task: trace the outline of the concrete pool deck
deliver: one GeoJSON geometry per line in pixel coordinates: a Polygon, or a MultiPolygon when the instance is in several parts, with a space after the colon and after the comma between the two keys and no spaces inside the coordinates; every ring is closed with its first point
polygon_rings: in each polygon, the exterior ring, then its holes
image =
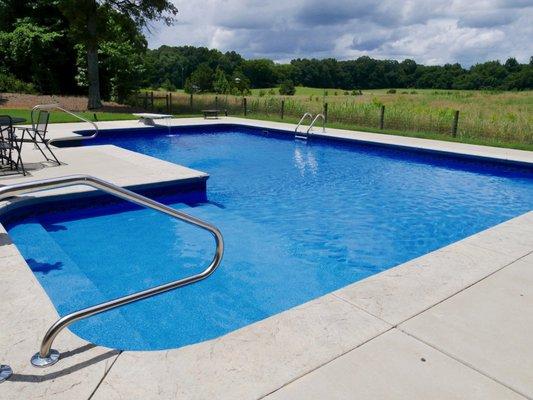
{"type": "MultiPolygon", "coordinates": [[[[533,399],[533,211],[478,234],[216,339],[167,351],[141,352],[118,351],[89,344],[68,331],[61,333],[53,346],[64,353],[59,363],[46,369],[34,369],[29,363],[45,331],[58,317],[53,305],[3,228],[0,232],[0,288],[3,300],[0,310],[0,364],[10,364],[15,374],[0,386],[0,399],[44,398],[65,399],[354,399],[430,399],[533,399]]],[[[57,156],[68,165],[33,169],[30,177],[0,177],[0,185],[28,180],[79,173],[91,174],[123,186],[136,187],[156,182],[174,182],[207,178],[204,173],[111,146],[57,149],[57,156]]],[[[328,134],[360,140],[379,140],[407,147],[411,146],[528,163],[533,163],[532,152],[328,129],[328,134]]],[[[196,119],[172,119],[172,125],[215,123],[237,123],[273,129],[294,129],[294,125],[230,118],[211,121],[196,119]]],[[[69,136],[83,124],[51,125],[54,137],[69,136]]],[[[141,126],[135,121],[99,123],[102,129],[141,126]]],[[[38,162],[37,154],[30,154],[28,160],[38,162]]],[[[60,193],[81,189],[69,187],[60,193]]]]}

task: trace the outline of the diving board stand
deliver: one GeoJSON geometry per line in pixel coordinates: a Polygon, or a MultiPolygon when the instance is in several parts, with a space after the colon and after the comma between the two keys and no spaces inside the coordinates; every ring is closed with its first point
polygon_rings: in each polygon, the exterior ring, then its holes
{"type": "Polygon", "coordinates": [[[146,125],[154,126],[156,125],[155,120],[162,119],[169,119],[173,118],[173,116],[168,114],[146,113],[134,113],[133,115],[139,118],[139,122],[142,122],[146,125]]]}

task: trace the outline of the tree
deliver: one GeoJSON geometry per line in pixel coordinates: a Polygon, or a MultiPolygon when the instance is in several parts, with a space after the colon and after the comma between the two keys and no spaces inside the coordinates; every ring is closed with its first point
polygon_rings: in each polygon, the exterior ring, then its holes
{"type": "Polygon", "coordinates": [[[248,78],[239,70],[234,72],[231,81],[231,93],[236,94],[245,95],[250,93],[250,82],[248,78]]]}
{"type": "Polygon", "coordinates": [[[297,92],[296,91],[294,84],[291,80],[286,80],[281,83],[279,90],[280,95],[293,95],[297,92]]]}
{"type": "Polygon", "coordinates": [[[100,82],[98,56],[99,44],[109,36],[109,27],[106,23],[111,11],[130,19],[139,29],[147,25],[150,20],[162,20],[169,25],[173,22],[173,18],[177,13],[176,7],[168,0],[60,0],[60,8],[69,21],[72,34],[85,46],[87,60],[88,100],[88,109],[101,108],[100,82]]]}
{"type": "Polygon", "coordinates": [[[185,85],[185,91],[188,93],[203,92],[207,92],[213,90],[213,71],[206,62],[199,65],[197,69],[187,79],[185,85]]]}
{"type": "Polygon", "coordinates": [[[217,68],[215,72],[215,74],[213,82],[213,87],[215,92],[220,94],[224,94],[229,92],[230,85],[225,73],[224,72],[221,68],[217,68]]]}
{"type": "Polygon", "coordinates": [[[274,63],[272,60],[264,59],[255,59],[246,61],[242,64],[241,71],[247,77],[250,82],[252,87],[257,88],[267,88],[275,86],[278,81],[274,63]]]}

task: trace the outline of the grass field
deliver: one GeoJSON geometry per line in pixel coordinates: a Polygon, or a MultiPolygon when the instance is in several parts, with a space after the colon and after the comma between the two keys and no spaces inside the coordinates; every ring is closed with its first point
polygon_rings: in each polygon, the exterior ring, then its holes
{"type": "MultiPolygon", "coordinates": [[[[306,112],[316,114],[324,111],[324,103],[327,103],[328,126],[412,136],[533,150],[533,91],[516,92],[395,89],[395,94],[386,89],[376,90],[363,90],[361,95],[340,89],[325,89],[297,87],[295,96],[280,96],[277,88],[267,89],[254,89],[251,95],[246,96],[248,117],[273,120],[281,120],[281,105],[284,100],[283,120],[290,122],[296,121],[306,112]],[[455,109],[459,111],[458,129],[456,135],[452,137],[452,127],[455,109]],[[385,106],[383,129],[380,129],[380,111],[385,106]]],[[[219,108],[228,110],[229,115],[243,115],[243,97],[208,94],[194,95],[191,109],[190,96],[176,91],[172,97],[172,109],[174,113],[194,113],[206,108],[219,108]]],[[[154,109],[164,110],[166,106],[166,99],[155,99],[154,109]]],[[[164,93],[155,93],[155,96],[164,96],[164,93]]]]}

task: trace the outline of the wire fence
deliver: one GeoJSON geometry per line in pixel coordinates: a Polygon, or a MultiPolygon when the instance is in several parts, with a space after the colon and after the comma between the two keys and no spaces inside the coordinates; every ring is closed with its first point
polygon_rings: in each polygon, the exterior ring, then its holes
{"type": "Polygon", "coordinates": [[[365,102],[349,100],[334,100],[329,102],[319,97],[310,96],[306,98],[299,97],[261,96],[248,96],[244,97],[231,95],[194,94],[146,92],[131,97],[129,101],[130,105],[143,108],[149,111],[181,115],[192,115],[201,114],[203,110],[217,109],[222,114],[291,122],[295,122],[306,112],[313,114],[324,113],[328,125],[333,126],[358,128],[378,131],[417,132],[446,135],[462,138],[474,138],[497,142],[533,143],[533,130],[529,119],[518,125],[498,119],[487,122],[481,118],[460,117],[459,111],[449,108],[415,107],[411,104],[390,104],[386,106],[377,101],[365,102]]]}

